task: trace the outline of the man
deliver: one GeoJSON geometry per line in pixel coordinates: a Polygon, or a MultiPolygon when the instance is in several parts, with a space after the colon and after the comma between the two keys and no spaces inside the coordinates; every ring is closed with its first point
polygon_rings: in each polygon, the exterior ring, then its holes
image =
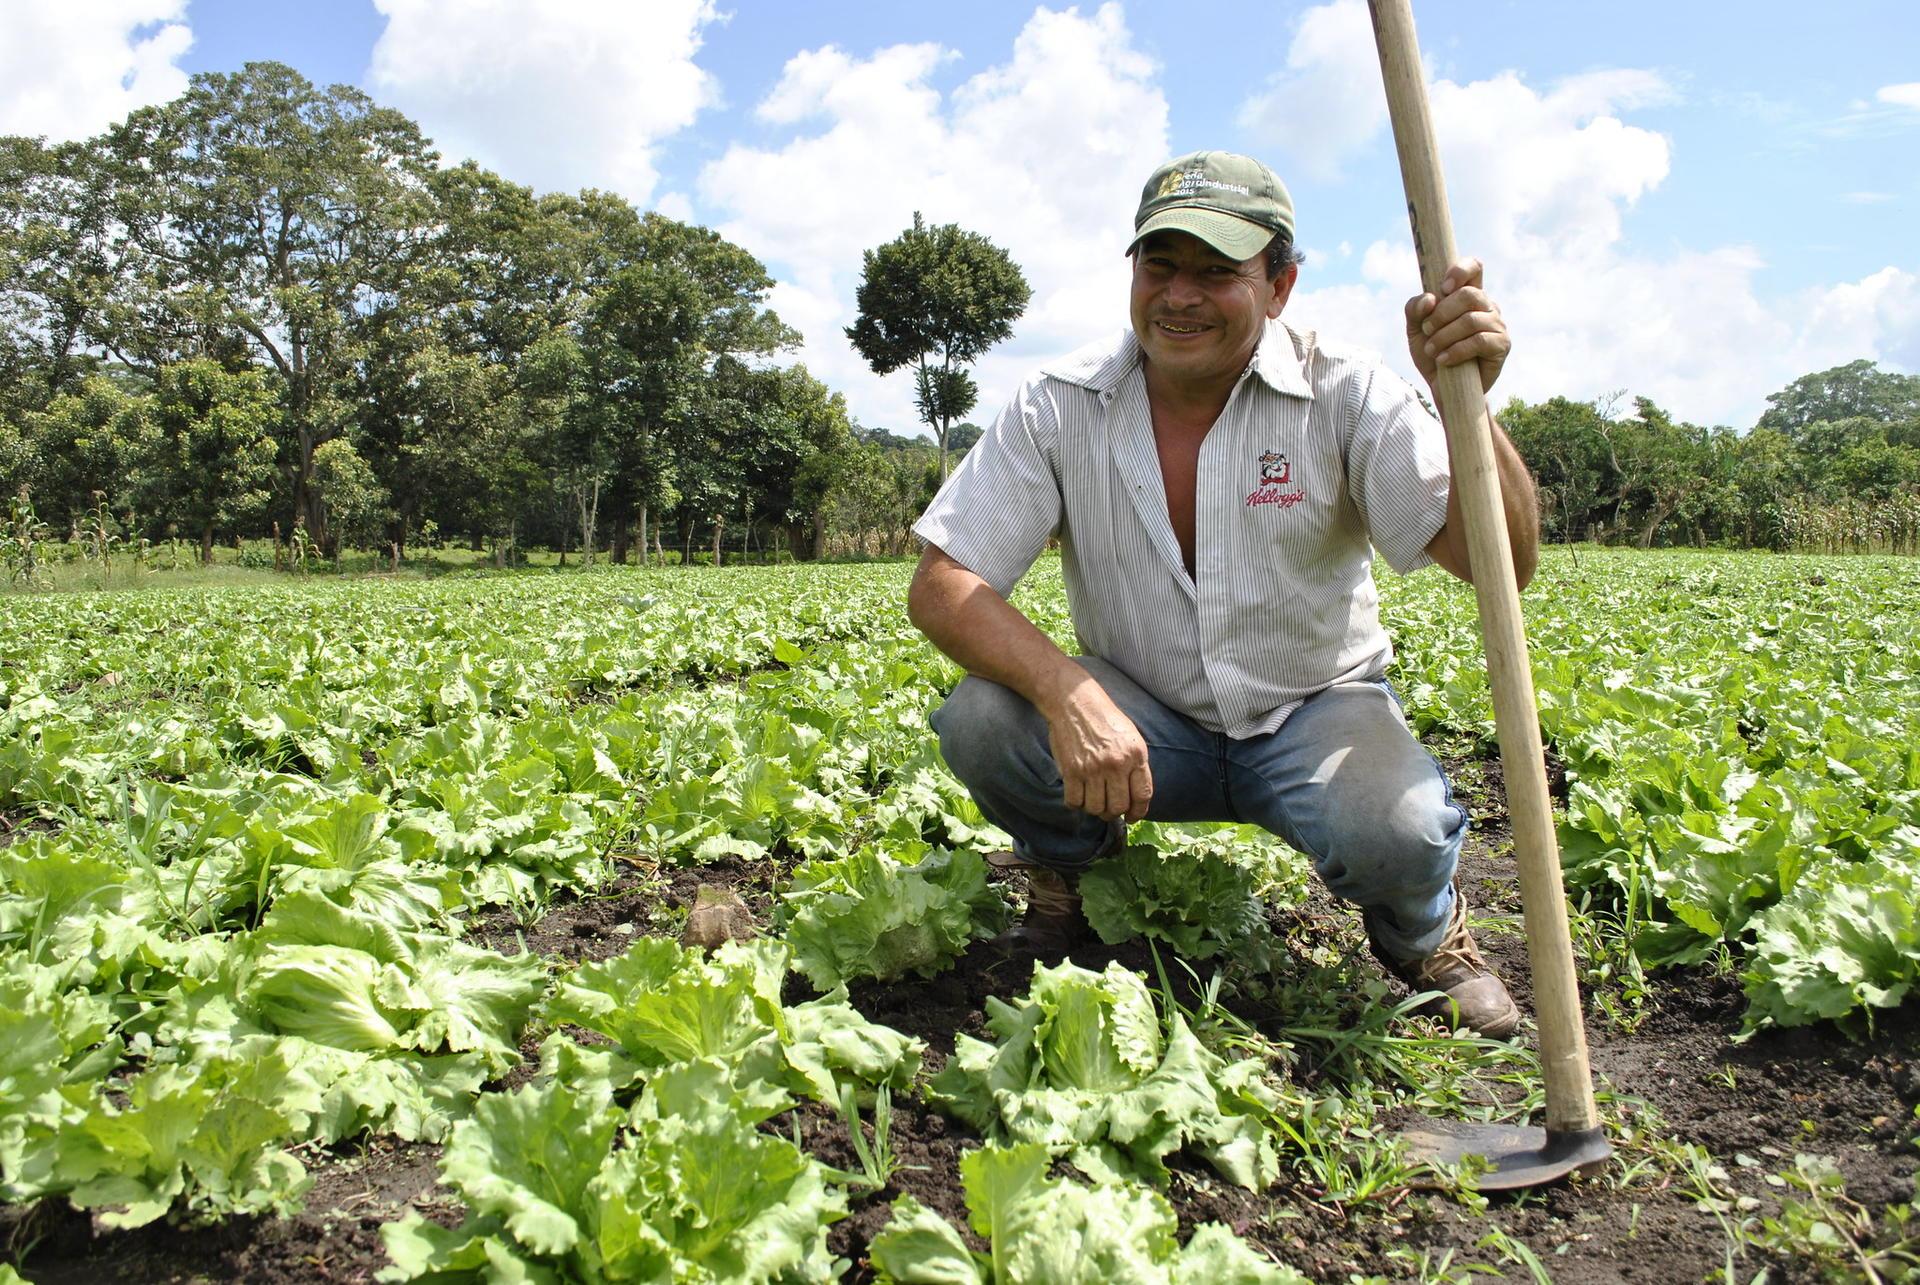
{"type": "MultiPolygon", "coordinates": [[[[1298,274],[1291,197],[1265,165],[1227,152],[1200,152],[1171,161],[1150,176],[1134,219],[1130,334],[1067,358],[1026,383],[915,526],[927,546],[909,595],[912,622],[969,673],[933,719],[946,760],[989,817],[1015,837],[1010,863],[1030,867],[1030,910],[1009,943],[1051,954],[1085,939],[1076,874],[1121,844],[1129,820],[1257,822],[1303,852],[1332,893],[1360,905],[1375,956],[1413,988],[1446,993],[1443,1010],[1456,1024],[1502,1038],[1521,1021],[1511,996],[1478,956],[1452,876],[1467,822],[1436,762],[1415,742],[1382,675],[1391,656],[1370,568],[1374,548],[1401,574],[1433,561],[1464,581],[1471,573],[1443,432],[1406,382],[1375,362],[1280,322],[1298,274]],[[1061,540],[1063,575],[1083,657],[1069,658],[1005,599],[1052,535],[1061,540]]],[[[1438,366],[1473,361],[1490,388],[1511,344],[1471,260],[1452,266],[1438,297],[1422,294],[1405,307],[1411,358],[1431,388],[1438,366]]],[[[1497,457],[1518,577],[1524,586],[1537,562],[1537,506],[1524,462],[1496,428],[1497,457]]]]}

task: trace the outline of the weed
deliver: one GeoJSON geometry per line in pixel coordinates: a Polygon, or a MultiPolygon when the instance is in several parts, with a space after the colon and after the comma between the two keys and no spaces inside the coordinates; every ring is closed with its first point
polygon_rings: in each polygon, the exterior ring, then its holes
{"type": "Polygon", "coordinates": [[[1535,1285],[1552,1285],[1551,1277],[1541,1260],[1531,1248],[1501,1228],[1494,1227],[1476,1242],[1476,1248],[1491,1250],[1507,1262],[1524,1268],[1535,1285]]]}
{"type": "Polygon", "coordinates": [[[1909,1233],[1913,1210],[1907,1205],[1889,1206],[1885,1212],[1889,1226],[1877,1229],[1872,1212],[1847,1196],[1843,1177],[1830,1159],[1798,1153],[1792,1169],[1775,1176],[1785,1185],[1805,1194],[1783,1198],[1779,1214],[1760,1218],[1747,1233],[1752,1245],[1813,1267],[1826,1279],[1836,1281],[1860,1280],[1872,1284],[1920,1277],[1920,1227],[1909,1233]]]}
{"type": "Polygon", "coordinates": [[[893,1148],[891,1136],[891,1090],[884,1084],[877,1089],[874,1103],[871,1142],[867,1139],[860,1117],[857,1086],[850,1081],[841,1086],[839,1112],[861,1166],[856,1182],[872,1193],[885,1189],[903,1166],[893,1148]]]}

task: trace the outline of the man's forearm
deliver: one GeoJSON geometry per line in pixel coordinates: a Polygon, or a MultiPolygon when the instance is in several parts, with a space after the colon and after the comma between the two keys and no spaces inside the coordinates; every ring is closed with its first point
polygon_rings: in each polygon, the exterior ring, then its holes
{"type": "Polygon", "coordinates": [[[1074,686],[1091,679],[1051,639],[989,586],[984,580],[936,548],[929,548],[916,573],[909,595],[909,618],[940,650],[969,672],[1017,691],[1052,722],[1074,686]]]}
{"type": "MultiPolygon", "coordinates": [[[[1539,548],[1539,515],[1535,488],[1527,465],[1503,429],[1490,417],[1496,467],[1517,584],[1522,589],[1529,583],[1537,567],[1539,548]]],[[[1445,551],[1430,546],[1429,552],[1452,573],[1471,581],[1469,543],[1460,497],[1461,489],[1454,485],[1449,493],[1446,523],[1436,545],[1445,542],[1445,551]]]]}

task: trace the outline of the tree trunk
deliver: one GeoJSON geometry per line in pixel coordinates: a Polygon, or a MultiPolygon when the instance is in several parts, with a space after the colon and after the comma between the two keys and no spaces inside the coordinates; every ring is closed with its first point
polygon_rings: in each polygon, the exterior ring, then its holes
{"type": "Polygon", "coordinates": [[[647,547],[647,536],[649,516],[648,505],[643,501],[638,507],[639,558],[642,565],[650,565],[647,547]]]}
{"type": "Polygon", "coordinates": [[[714,565],[717,569],[722,565],[723,559],[722,545],[724,520],[722,515],[716,514],[713,517],[714,528],[713,541],[714,565]]]}
{"type": "Polygon", "coordinates": [[[1641,533],[1638,544],[1641,549],[1650,549],[1658,528],[1671,511],[1672,506],[1663,506],[1656,503],[1645,527],[1641,533]]]}
{"type": "Polygon", "coordinates": [[[590,489],[583,483],[575,484],[574,493],[579,513],[582,538],[582,562],[584,566],[592,566],[601,482],[600,478],[594,477],[590,489]]]}
{"type": "Polygon", "coordinates": [[[204,565],[211,565],[213,561],[214,530],[211,523],[204,525],[201,542],[201,560],[204,565]]]}

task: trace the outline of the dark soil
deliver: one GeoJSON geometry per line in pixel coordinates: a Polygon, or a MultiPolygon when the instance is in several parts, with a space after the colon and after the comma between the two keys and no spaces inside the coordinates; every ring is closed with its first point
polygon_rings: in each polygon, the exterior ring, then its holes
{"type": "MultiPolygon", "coordinates": [[[[1854,1044],[1829,1026],[1762,1034],[1736,1045],[1743,1000],[1737,980],[1698,968],[1659,975],[1630,1033],[1589,1011],[1588,1042],[1604,1115],[1624,1133],[1622,1152],[1603,1174],[1536,1191],[1474,1201],[1401,1189],[1356,1209],[1342,1209],[1301,1176],[1258,1195],[1220,1183],[1203,1163],[1178,1162],[1167,1192],[1186,1234],[1197,1223],[1217,1220],[1316,1280],[1344,1282],[1352,1272],[1400,1280],[1417,1274],[1417,1254],[1453,1252],[1453,1268],[1482,1263],[1516,1280],[1528,1273],[1489,1236],[1500,1232],[1527,1245],[1561,1284],[1700,1281],[1721,1271],[1727,1244],[1720,1222],[1685,1193],[1682,1182],[1648,1161],[1647,1133],[1705,1147],[1724,1170],[1723,1187],[1774,1212],[1783,1191],[1767,1177],[1791,1169],[1796,1151],[1830,1156],[1846,1178],[1848,1195],[1876,1214],[1913,1198],[1920,1077],[1920,1007],[1881,1014],[1871,1038],[1854,1044]]],[[[459,1204],[435,1184],[438,1147],[378,1141],[304,1156],[316,1180],[302,1215],[287,1219],[232,1222],[212,1229],[105,1232],[64,1208],[0,1213],[0,1244],[33,1245],[22,1271],[36,1282],[366,1281],[385,1264],[377,1227],[411,1208],[452,1223],[459,1204]]],[[[526,950],[569,962],[608,958],[638,935],[678,936],[700,883],[732,887],[766,928],[783,863],[725,860],[697,869],[635,867],[594,894],[562,897],[542,919],[523,927],[501,912],[476,917],[468,935],[508,954],[526,950]]],[[[1483,950],[1526,1008],[1531,999],[1499,763],[1470,757],[1447,762],[1458,795],[1476,817],[1460,871],[1483,950]]],[[[904,1094],[895,1100],[891,1139],[903,1165],[883,1191],[853,1193],[851,1215],[830,1232],[831,1248],[854,1265],[849,1281],[871,1280],[863,1253],[903,1192],[966,1228],[956,1160],[978,1137],[904,1094]]],[[[984,1037],[984,998],[1020,994],[1033,964],[978,945],[938,978],[854,985],[851,999],[867,1017],[926,1039],[928,1072],[943,1066],[958,1032],[984,1037]]],[[[1352,913],[1318,893],[1271,916],[1285,948],[1335,960],[1356,989],[1375,974],[1352,913]]],[[[837,1111],[807,1103],[767,1125],[788,1137],[797,1123],[803,1144],[831,1166],[857,1172],[859,1162],[837,1111]]],[[[1749,1248],[1736,1269],[1744,1282],[1769,1267],[1773,1283],[1821,1280],[1812,1264],[1767,1259],[1749,1248]]],[[[1078,949],[1074,960],[1096,969],[1112,958],[1152,972],[1151,955],[1139,945],[1078,949]]]]}
{"type": "Polygon", "coordinates": [[[49,818],[21,810],[0,809],[0,848],[4,848],[15,842],[36,834],[48,834],[59,830],[59,823],[49,818]]]}

